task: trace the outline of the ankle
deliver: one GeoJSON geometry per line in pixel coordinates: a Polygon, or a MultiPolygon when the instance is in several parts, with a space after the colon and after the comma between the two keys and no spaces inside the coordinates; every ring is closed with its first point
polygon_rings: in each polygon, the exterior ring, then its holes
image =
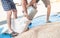
{"type": "Polygon", "coordinates": [[[9,33],[15,32],[11,29],[9,29],[9,33]]]}

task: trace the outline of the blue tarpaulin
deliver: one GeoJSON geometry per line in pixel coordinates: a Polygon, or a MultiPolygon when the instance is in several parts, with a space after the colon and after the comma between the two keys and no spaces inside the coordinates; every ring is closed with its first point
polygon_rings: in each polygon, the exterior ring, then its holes
{"type": "Polygon", "coordinates": [[[12,38],[10,34],[4,33],[2,34],[0,34],[0,38],[12,38]]]}

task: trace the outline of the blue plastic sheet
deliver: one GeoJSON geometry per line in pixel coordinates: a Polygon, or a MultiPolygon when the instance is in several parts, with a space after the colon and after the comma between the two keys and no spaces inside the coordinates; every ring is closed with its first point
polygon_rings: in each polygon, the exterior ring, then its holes
{"type": "Polygon", "coordinates": [[[0,33],[0,38],[11,38],[13,37],[9,34],[5,33],[1,34],[0,33]]]}

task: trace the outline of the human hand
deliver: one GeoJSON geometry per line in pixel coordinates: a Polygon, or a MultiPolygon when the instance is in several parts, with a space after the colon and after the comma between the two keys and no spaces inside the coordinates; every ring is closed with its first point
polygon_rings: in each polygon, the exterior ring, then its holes
{"type": "Polygon", "coordinates": [[[29,3],[26,7],[28,8],[30,6],[29,3]]]}

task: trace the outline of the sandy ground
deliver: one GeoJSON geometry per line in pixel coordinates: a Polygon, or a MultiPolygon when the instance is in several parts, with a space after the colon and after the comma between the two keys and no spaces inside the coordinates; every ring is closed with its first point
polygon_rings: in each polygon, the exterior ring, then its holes
{"type": "Polygon", "coordinates": [[[21,34],[20,34],[16,37],[14,38],[60,38],[60,22],[57,22],[53,23],[48,23],[44,25],[39,26],[31,29],[28,31],[21,34]]]}

